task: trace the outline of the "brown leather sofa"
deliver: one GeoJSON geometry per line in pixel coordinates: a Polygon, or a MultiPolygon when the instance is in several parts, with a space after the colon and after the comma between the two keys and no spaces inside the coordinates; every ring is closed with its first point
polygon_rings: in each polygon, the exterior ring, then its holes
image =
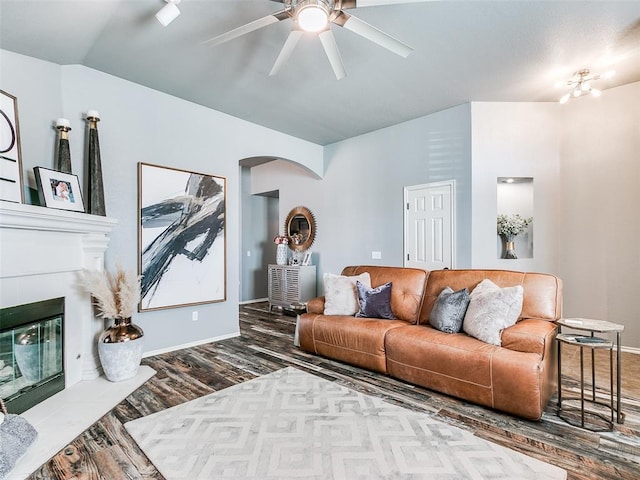
{"type": "Polygon", "coordinates": [[[428,272],[419,269],[375,266],[348,266],[341,275],[354,276],[366,272],[370,274],[372,288],[392,281],[391,307],[398,320],[376,319],[337,315],[324,315],[324,297],[312,299],[307,305],[307,312],[299,317],[299,345],[304,350],[389,375],[407,382],[532,420],[539,420],[556,386],[556,320],[561,317],[562,297],[562,281],[553,275],[500,270],[444,270],[428,272]],[[524,290],[523,307],[517,323],[501,332],[501,347],[485,343],[463,333],[448,334],[429,326],[429,315],[439,293],[448,285],[455,291],[466,287],[471,291],[485,277],[501,287],[522,285],[524,290]]]}

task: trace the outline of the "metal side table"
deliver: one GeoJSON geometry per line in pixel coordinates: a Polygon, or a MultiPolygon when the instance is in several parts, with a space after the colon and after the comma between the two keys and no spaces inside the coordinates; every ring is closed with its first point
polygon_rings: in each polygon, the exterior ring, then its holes
{"type": "MultiPolygon", "coordinates": [[[[558,414],[562,419],[563,404],[561,375],[562,371],[561,352],[563,344],[577,345],[580,349],[580,397],[568,397],[564,400],[580,400],[580,405],[580,427],[597,431],[603,429],[591,428],[585,423],[585,415],[602,418],[608,425],[609,431],[613,429],[615,415],[618,424],[624,423],[624,414],[621,410],[621,333],[625,326],[606,321],[580,318],[564,318],[557,321],[559,332],[556,338],[558,345],[558,414]],[[607,404],[596,399],[595,363],[595,353],[596,349],[604,349],[609,351],[610,402],[607,404]],[[585,398],[584,362],[584,348],[591,350],[591,399],[585,398]],[[610,413],[610,419],[602,414],[586,408],[586,404],[606,406],[610,413]],[[588,332],[588,335],[561,333],[562,327],[588,332]],[[595,333],[615,333],[615,342],[606,338],[595,337],[595,333]],[[613,351],[615,347],[617,353],[615,379],[615,393],[616,403],[614,406],[614,370],[613,351]]],[[[564,411],[574,410],[578,407],[565,407],[564,411]]],[[[566,422],[575,424],[566,418],[563,418],[566,422]]]]}

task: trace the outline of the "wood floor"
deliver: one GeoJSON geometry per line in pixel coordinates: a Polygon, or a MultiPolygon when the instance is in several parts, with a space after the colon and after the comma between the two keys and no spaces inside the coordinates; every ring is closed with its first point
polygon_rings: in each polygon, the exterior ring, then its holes
{"type": "MultiPolygon", "coordinates": [[[[555,398],[549,403],[541,422],[529,422],[401,382],[385,376],[305,353],[291,345],[296,318],[276,313],[270,314],[265,303],[240,306],[240,337],[147,358],[142,362],[155,369],[158,373],[32,475],[28,479],[77,480],[164,479],[125,431],[124,423],[287,366],[292,366],[404,407],[433,414],[440,420],[474,432],[478,436],[566,469],[569,479],[639,479],[640,473],[640,355],[623,354],[623,410],[627,416],[623,425],[616,424],[613,432],[596,433],[571,426],[557,416],[555,398]]],[[[578,377],[578,356],[575,350],[565,348],[563,354],[563,383],[567,392],[575,391],[578,377]]]]}

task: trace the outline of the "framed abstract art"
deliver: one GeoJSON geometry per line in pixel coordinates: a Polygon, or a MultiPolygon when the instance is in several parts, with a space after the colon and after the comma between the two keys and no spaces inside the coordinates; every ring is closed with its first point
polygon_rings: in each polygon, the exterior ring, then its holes
{"type": "Polygon", "coordinates": [[[18,116],[17,98],[4,91],[0,90],[0,200],[4,200],[21,203],[24,201],[24,197],[22,181],[22,169],[20,136],[18,116]]]}
{"type": "Polygon", "coordinates": [[[225,218],[226,178],[140,162],[138,166],[138,218],[139,272],[142,277],[140,311],[145,311],[225,301],[226,297],[226,237],[225,218]]]}

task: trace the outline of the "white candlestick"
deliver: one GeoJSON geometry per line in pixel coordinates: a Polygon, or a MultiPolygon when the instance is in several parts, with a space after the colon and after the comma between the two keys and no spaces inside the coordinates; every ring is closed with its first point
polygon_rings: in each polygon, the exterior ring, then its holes
{"type": "Polygon", "coordinates": [[[99,112],[95,110],[88,110],[86,116],[88,118],[95,118],[99,119],[100,117],[99,112]]]}
{"type": "Polygon", "coordinates": [[[58,118],[56,121],[56,127],[59,127],[70,128],[70,123],[68,119],[62,118],[58,118]]]}

